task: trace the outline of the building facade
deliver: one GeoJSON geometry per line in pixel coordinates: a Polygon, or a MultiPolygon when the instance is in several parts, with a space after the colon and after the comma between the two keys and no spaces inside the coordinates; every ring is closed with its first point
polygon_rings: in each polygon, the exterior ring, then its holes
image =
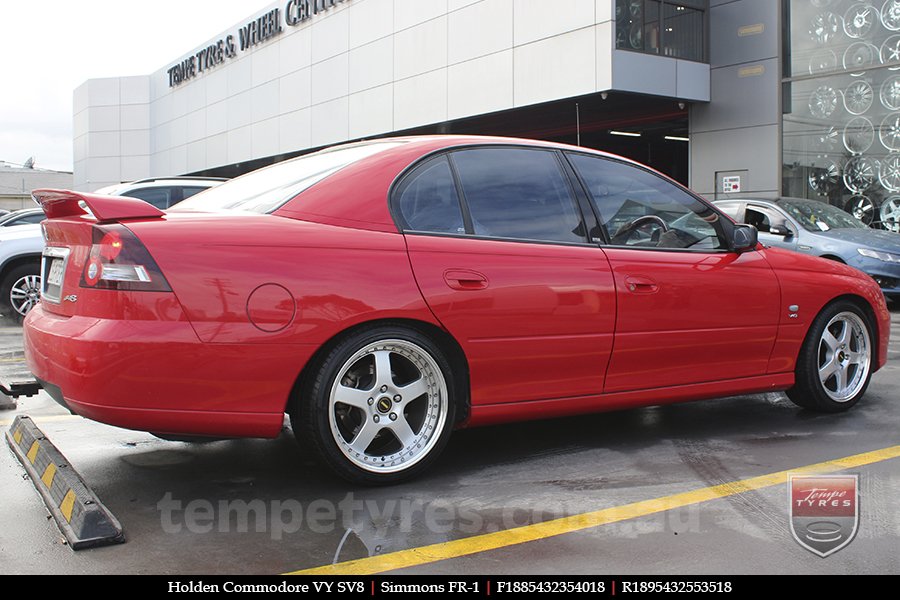
{"type": "Polygon", "coordinates": [[[89,80],[74,95],[75,186],[83,191],[142,177],[189,174],[230,176],[332,144],[395,134],[454,133],[521,136],[579,144],[633,157],[671,175],[711,199],[731,194],[774,196],[784,193],[822,199],[843,207],[868,200],[877,219],[900,185],[900,156],[882,134],[900,103],[891,100],[900,60],[891,50],[900,47],[900,0],[553,0],[278,0],[147,76],[89,80]]]}
{"type": "Polygon", "coordinates": [[[35,204],[31,198],[31,191],[40,188],[46,188],[67,189],[73,187],[73,173],[36,168],[30,159],[24,166],[0,161],[0,209],[9,210],[14,210],[22,208],[34,208],[35,204]]]}

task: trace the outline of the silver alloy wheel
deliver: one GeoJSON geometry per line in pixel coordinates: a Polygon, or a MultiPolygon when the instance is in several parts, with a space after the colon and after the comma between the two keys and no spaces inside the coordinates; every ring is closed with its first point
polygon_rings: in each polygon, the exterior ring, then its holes
{"type": "Polygon", "coordinates": [[[824,392],[832,400],[839,403],[847,402],[854,398],[866,384],[871,362],[871,345],[868,329],[860,316],[852,312],[841,312],[833,317],[823,331],[818,348],[818,375],[824,392]]]}
{"type": "Polygon", "coordinates": [[[10,305],[20,316],[24,316],[40,302],[41,284],[41,277],[38,275],[28,275],[18,279],[12,286],[10,290],[10,305]]]}
{"type": "Polygon", "coordinates": [[[900,196],[889,196],[880,207],[880,219],[883,228],[890,231],[900,232],[900,196]]]}
{"type": "Polygon", "coordinates": [[[330,430],[338,448],[353,465],[366,471],[378,473],[393,473],[408,469],[430,454],[445,427],[449,402],[447,385],[442,371],[432,356],[419,345],[405,340],[391,339],[370,343],[358,351],[342,366],[330,392],[328,411],[330,430]]]}

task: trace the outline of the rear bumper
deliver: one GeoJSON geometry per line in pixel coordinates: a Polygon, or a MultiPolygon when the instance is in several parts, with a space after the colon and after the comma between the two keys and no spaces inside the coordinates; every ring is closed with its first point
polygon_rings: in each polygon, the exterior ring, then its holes
{"type": "Polygon", "coordinates": [[[39,304],[26,318],[24,328],[26,361],[36,378],[55,387],[53,398],[73,412],[90,419],[121,427],[157,433],[233,437],[276,437],[281,429],[285,408],[296,378],[315,348],[307,345],[260,344],[209,344],[201,343],[188,321],[111,320],[88,317],[63,317],[47,312],[39,304]]]}

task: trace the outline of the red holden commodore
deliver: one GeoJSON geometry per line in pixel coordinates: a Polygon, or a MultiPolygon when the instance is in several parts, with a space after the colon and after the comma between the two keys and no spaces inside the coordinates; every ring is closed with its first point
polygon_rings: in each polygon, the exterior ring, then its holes
{"type": "Polygon", "coordinates": [[[340,146],[261,169],[200,194],[165,212],[139,200],[48,190],[33,193],[46,212],[42,302],[25,320],[26,355],[31,370],[57,402],[86,418],[167,437],[276,437],[288,413],[296,436],[307,439],[322,460],[342,477],[361,483],[392,483],[419,473],[435,461],[455,428],[784,389],[800,407],[832,413],[853,407],[887,357],[889,314],[877,283],[846,265],[758,245],[755,228],[734,223],[715,207],[669,179],[628,160],[583,148],[517,139],[444,136],[392,139],[340,146]]]}

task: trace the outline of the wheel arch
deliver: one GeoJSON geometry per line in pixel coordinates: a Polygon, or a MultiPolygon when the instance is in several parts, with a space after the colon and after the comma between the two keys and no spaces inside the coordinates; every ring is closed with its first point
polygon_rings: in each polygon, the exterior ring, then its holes
{"type": "Polygon", "coordinates": [[[820,258],[833,261],[838,262],[842,264],[846,264],[846,261],[842,258],[841,257],[834,254],[825,254],[820,256],[820,258]]]}
{"type": "MultiPolygon", "coordinates": [[[[817,316],[834,304],[844,301],[849,302],[857,306],[863,313],[869,325],[872,338],[873,365],[878,364],[879,357],[879,350],[880,334],[878,326],[878,320],[875,312],[871,305],[864,297],[854,294],[846,294],[836,297],[828,302],[818,311],[817,316]]],[[[810,330],[807,330],[804,340],[810,335],[810,330]]]]}
{"type": "Polygon", "coordinates": [[[10,258],[0,266],[0,281],[2,281],[10,271],[23,264],[40,264],[42,257],[41,253],[31,253],[14,256],[10,258]]]}
{"type": "Polygon", "coordinates": [[[471,407],[471,399],[468,361],[462,348],[453,336],[434,324],[414,319],[391,318],[368,321],[354,325],[337,333],[324,343],[319,348],[306,363],[298,375],[285,406],[286,412],[292,408],[299,408],[299,398],[313,381],[318,368],[332,349],[344,339],[361,331],[381,326],[403,327],[415,330],[435,341],[445,353],[452,366],[457,390],[456,425],[468,420],[471,407]]]}

